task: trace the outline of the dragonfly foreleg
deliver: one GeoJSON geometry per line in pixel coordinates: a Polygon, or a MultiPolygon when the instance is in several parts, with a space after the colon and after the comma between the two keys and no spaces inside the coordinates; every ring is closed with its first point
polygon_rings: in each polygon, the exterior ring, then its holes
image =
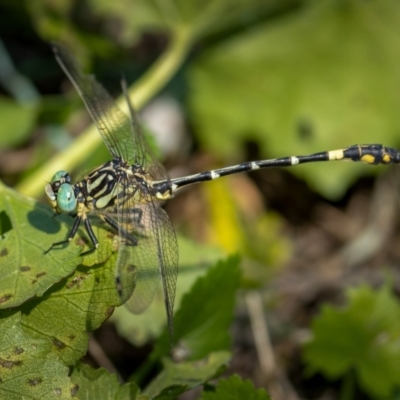
{"type": "Polygon", "coordinates": [[[51,250],[52,250],[54,246],[65,244],[69,243],[74,237],[75,236],[81,222],[82,222],[82,218],[81,216],[77,216],[75,219],[74,224],[67,238],[67,239],[57,242],[53,243],[48,250],[47,250],[43,253],[46,254],[51,250]]]}
{"type": "Polygon", "coordinates": [[[89,219],[87,217],[83,219],[83,220],[85,227],[86,230],[91,241],[93,245],[94,246],[90,249],[82,253],[81,252],[81,256],[84,256],[95,251],[98,247],[98,241],[94,233],[89,219]]]}

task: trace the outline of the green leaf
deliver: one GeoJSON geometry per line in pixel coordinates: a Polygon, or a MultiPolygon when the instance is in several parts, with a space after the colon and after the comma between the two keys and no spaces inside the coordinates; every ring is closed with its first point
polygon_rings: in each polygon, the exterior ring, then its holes
{"type": "MultiPolygon", "coordinates": [[[[257,141],[263,158],[309,153],[344,147],[355,143],[382,142],[389,146],[396,145],[400,123],[397,116],[400,102],[397,89],[400,85],[400,4],[389,0],[367,2],[356,0],[340,2],[328,0],[323,2],[309,2],[286,18],[276,18],[241,34],[235,35],[205,51],[192,66],[188,81],[192,115],[203,145],[217,154],[227,163],[235,162],[243,156],[243,141],[257,141]]],[[[329,197],[339,197],[356,177],[367,171],[367,166],[343,164],[333,165],[311,165],[292,168],[291,171],[305,178],[312,187],[329,197]]]]}
{"type": "MultiPolygon", "coordinates": [[[[159,394],[152,398],[155,400],[173,400],[177,399],[179,395],[183,393],[187,390],[187,386],[177,385],[171,385],[173,386],[169,386],[161,391],[159,394]]],[[[147,395],[146,400],[149,398],[147,395]]]]}
{"type": "Polygon", "coordinates": [[[387,286],[375,291],[366,286],[362,286],[348,291],[349,304],[341,310],[328,306],[324,307],[320,316],[313,321],[312,328],[314,335],[314,340],[304,347],[304,358],[309,365],[309,372],[319,371],[330,378],[336,379],[352,370],[356,372],[360,386],[369,393],[376,396],[388,396],[395,387],[400,385],[400,346],[400,305],[387,286]]]}
{"type": "MultiPolygon", "coordinates": [[[[78,254],[89,240],[79,232],[73,241],[63,246],[57,246],[48,253],[44,254],[52,242],[64,239],[71,228],[73,218],[53,218],[50,208],[23,197],[1,185],[0,208],[0,256],[2,260],[2,281],[1,290],[4,310],[0,310],[0,321],[6,324],[13,324],[14,314],[19,311],[17,324],[27,337],[18,338],[18,343],[23,345],[21,353],[28,355],[25,348],[28,344],[38,349],[28,361],[16,358],[16,364],[9,362],[15,360],[6,354],[14,349],[16,356],[19,356],[20,348],[7,346],[5,355],[0,357],[4,362],[0,367],[7,369],[6,380],[0,370],[1,379],[8,382],[4,390],[12,390],[13,385],[22,386],[13,392],[19,400],[27,385],[37,387],[37,396],[25,395],[30,398],[54,398],[54,393],[61,398],[70,398],[71,388],[67,393],[65,383],[62,379],[68,375],[68,366],[73,365],[87,352],[88,340],[87,332],[95,329],[111,315],[114,307],[121,304],[115,285],[115,266],[117,254],[114,247],[114,235],[96,223],[93,227],[100,244],[98,250],[84,257],[81,265],[76,267],[79,262],[78,254]],[[10,305],[18,308],[10,311],[10,305]]],[[[126,398],[131,391],[125,388],[120,393],[126,398]]],[[[1,343],[8,343],[5,338],[1,343]]],[[[71,386],[68,377],[67,384],[71,386]]]]}
{"type": "Polygon", "coordinates": [[[33,128],[37,113],[37,108],[36,104],[29,104],[23,105],[18,103],[3,96],[0,96],[0,118],[1,122],[0,127],[0,148],[11,147],[20,144],[27,138],[33,128]]]}
{"type": "Polygon", "coordinates": [[[136,399],[139,393],[138,387],[133,383],[129,383],[122,385],[119,384],[117,376],[115,374],[111,374],[106,370],[102,368],[94,369],[87,365],[81,364],[74,368],[71,377],[72,382],[79,386],[78,396],[80,400],[90,400],[94,399],[99,400],[107,400],[111,399],[120,400],[132,400],[136,399]]]}
{"type": "MultiPolygon", "coordinates": [[[[40,298],[35,298],[26,302],[20,307],[21,313],[19,324],[31,342],[30,346],[41,349],[33,355],[34,362],[24,363],[23,376],[38,376],[39,384],[48,380],[47,376],[51,377],[50,382],[58,383],[62,376],[68,373],[66,366],[73,365],[87,352],[88,338],[87,331],[96,329],[112,313],[113,307],[121,303],[116,291],[114,276],[116,254],[113,254],[106,263],[90,267],[80,266],[71,277],[65,279],[55,285],[40,298]],[[57,375],[57,380],[53,375],[57,375]]],[[[8,309],[0,312],[0,319],[6,323],[12,322],[13,315],[8,309]]],[[[24,350],[26,346],[23,340],[18,339],[19,346],[24,350]]],[[[121,389],[121,395],[127,396],[126,392],[131,393],[131,389],[121,389]]],[[[6,349],[10,352],[13,348],[8,345],[6,349]]],[[[4,359],[7,363],[11,358],[5,356],[4,359]]],[[[13,350],[18,356],[20,349],[13,350]]]]}
{"type": "Polygon", "coordinates": [[[114,306],[120,305],[120,300],[115,287],[115,279],[114,275],[116,258],[116,253],[106,263],[97,265],[90,268],[80,266],[73,275],[55,285],[44,295],[40,298],[29,301],[22,306],[23,317],[21,322],[25,330],[30,332],[32,336],[48,340],[51,345],[52,352],[67,365],[74,365],[87,351],[88,339],[87,331],[96,330],[112,313],[114,306]]]}
{"type": "Polygon", "coordinates": [[[272,400],[265,391],[264,389],[255,389],[253,383],[249,380],[243,380],[237,375],[233,375],[228,378],[219,380],[214,392],[208,391],[203,391],[200,400],[218,400],[222,399],[227,400],[241,400],[245,399],[250,400],[272,400]]]}
{"type": "MultiPolygon", "coordinates": [[[[44,250],[49,248],[51,243],[64,239],[71,228],[72,218],[53,217],[50,208],[23,197],[11,190],[1,186],[0,202],[2,235],[0,242],[0,256],[2,260],[2,281],[1,290],[2,308],[18,307],[22,311],[21,324],[32,337],[47,341],[53,355],[68,365],[72,365],[86,353],[88,340],[86,331],[95,329],[112,314],[113,308],[121,303],[116,291],[114,274],[117,253],[113,250],[113,234],[95,224],[94,231],[100,243],[98,250],[85,257],[82,264],[77,268],[80,259],[78,255],[86,242],[79,231],[75,240],[65,245],[53,248],[49,253],[44,254],[44,250]]],[[[8,311],[4,310],[0,315],[6,319],[8,311]]]]}
{"type": "Polygon", "coordinates": [[[225,351],[210,353],[207,357],[201,360],[189,362],[175,363],[167,359],[163,360],[164,369],[148,386],[143,393],[160,400],[176,399],[176,394],[183,393],[185,390],[193,388],[203,384],[221,373],[225,369],[230,357],[230,353],[225,351]]]}
{"type": "MultiPolygon", "coordinates": [[[[135,345],[140,346],[147,342],[156,339],[164,329],[166,325],[166,317],[164,300],[161,285],[150,307],[142,315],[134,315],[124,306],[117,308],[111,318],[111,321],[115,324],[119,334],[135,345]]],[[[178,237],[180,262],[175,304],[175,309],[179,309],[184,293],[188,291],[198,277],[203,275],[207,272],[207,268],[223,256],[222,252],[218,249],[211,246],[200,245],[182,237],[178,237]]]]}
{"type": "Polygon", "coordinates": [[[34,337],[25,331],[21,323],[21,313],[3,312],[0,317],[0,374],[1,378],[0,395],[1,399],[18,400],[23,398],[36,399],[71,399],[78,389],[68,378],[69,369],[54,357],[51,351],[49,342],[43,338],[34,337]]]}
{"type": "Polygon", "coordinates": [[[70,227],[65,224],[66,220],[70,222],[72,218],[60,217],[54,218],[53,213],[50,208],[22,196],[12,190],[7,188],[0,183],[0,217],[1,224],[0,251],[1,269],[0,308],[14,307],[34,296],[41,296],[49,287],[74,271],[79,262],[79,254],[83,246],[72,242],[64,248],[55,249],[47,254],[43,254],[52,243],[66,238],[70,227]]]}
{"type": "MultiPolygon", "coordinates": [[[[160,395],[164,390],[162,399],[169,399],[172,393],[200,385],[220,373],[228,360],[229,354],[225,351],[231,348],[231,340],[229,334],[229,327],[232,319],[235,302],[235,293],[240,281],[239,257],[232,256],[210,268],[205,276],[198,278],[188,294],[183,295],[180,308],[176,313],[174,321],[175,325],[174,340],[177,345],[172,351],[177,359],[191,362],[175,364],[167,359],[163,361],[164,369],[149,386],[144,393],[152,396],[160,395]]],[[[170,351],[170,344],[167,330],[165,330],[155,346],[148,364],[153,363],[162,357],[169,355],[170,351]]]]}
{"type": "MultiPolygon", "coordinates": [[[[197,279],[190,292],[183,296],[179,310],[175,313],[174,324],[175,328],[174,339],[179,351],[185,353],[185,359],[192,360],[202,359],[212,352],[231,349],[231,339],[229,333],[229,327],[232,319],[235,302],[235,294],[240,282],[239,256],[231,256],[208,270],[206,275],[197,279]]],[[[167,331],[165,331],[156,344],[152,354],[153,359],[168,355],[170,350],[170,345],[167,331]]]]}

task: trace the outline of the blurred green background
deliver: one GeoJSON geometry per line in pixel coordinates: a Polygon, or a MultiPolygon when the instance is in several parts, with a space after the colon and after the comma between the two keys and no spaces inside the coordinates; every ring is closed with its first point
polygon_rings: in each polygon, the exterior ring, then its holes
{"type": "MultiPolygon", "coordinates": [[[[396,146],[399,127],[397,112],[399,108],[399,8],[395,1],[261,1],[251,0],[190,2],[180,1],[97,1],[2,2],[2,50],[1,81],[3,90],[1,111],[0,144],[3,149],[13,149],[26,145],[33,132],[53,130],[51,140],[62,149],[66,140],[60,131],[72,108],[82,107],[80,102],[73,104],[57,92],[64,77],[53,59],[47,43],[54,40],[67,44],[84,64],[114,93],[119,93],[118,82],[122,75],[131,83],[143,74],[174,38],[183,37],[184,48],[173,73],[152,95],[163,93],[176,99],[184,113],[186,125],[202,150],[210,152],[223,165],[241,161],[247,156],[245,143],[256,144],[260,158],[266,158],[340,148],[356,143],[383,142],[387,145],[396,146]]],[[[318,192],[333,199],[339,198],[359,174],[365,174],[365,168],[359,165],[317,166],[312,165],[295,168],[292,172],[302,177],[318,192]]],[[[45,149],[41,148],[40,154],[21,170],[25,171],[44,159],[45,149]]],[[[6,173],[21,173],[16,166],[6,173]]]]}
{"type": "MultiPolygon", "coordinates": [[[[118,99],[121,77],[127,79],[135,105],[143,111],[142,118],[147,129],[157,138],[160,157],[173,177],[250,160],[311,153],[345,147],[357,143],[380,143],[395,147],[400,146],[400,3],[393,0],[201,0],[102,0],[20,1],[5,0],[0,3],[0,179],[28,196],[43,199],[43,187],[60,165],[80,176],[109,157],[78,97],[54,59],[49,43],[54,40],[65,44],[89,71],[118,99]]],[[[396,237],[397,218],[392,214],[381,218],[379,205],[392,211],[396,185],[374,180],[373,175],[384,173],[382,168],[350,163],[326,163],[299,166],[286,171],[273,170],[219,180],[184,192],[168,205],[167,209],[179,234],[183,267],[216,259],[218,254],[240,252],[243,256],[244,288],[273,287],[264,300],[278,313],[287,311],[286,322],[307,325],[316,305],[338,289],[363,279],[379,283],[384,278],[368,275],[370,265],[391,265],[399,254],[391,240],[396,237]],[[360,234],[369,233],[367,226],[378,235],[383,224],[382,236],[372,244],[360,234]],[[361,263],[365,269],[355,278],[348,272],[361,263]],[[211,246],[206,250],[195,248],[188,238],[211,246]],[[392,197],[378,197],[387,192],[392,197]],[[380,218],[381,226],[373,225],[380,218]]],[[[149,334],[139,331],[138,342],[149,334]]],[[[297,358],[284,352],[282,358],[297,358]]]]}
{"type": "MultiPolygon", "coordinates": [[[[159,136],[160,153],[172,175],[195,173],[201,170],[238,163],[244,160],[277,157],[341,148],[357,143],[383,143],[388,146],[398,146],[400,87],[399,56],[400,7],[393,1],[268,1],[246,0],[224,1],[82,1],[2,2],[0,82],[2,86],[0,140],[1,150],[0,173],[3,180],[27,195],[39,197],[44,183],[59,168],[78,171],[78,176],[109,157],[94,128],[88,138],[68,147],[88,123],[81,101],[56,64],[48,42],[55,40],[67,45],[86,67],[117,97],[120,93],[120,80],[123,76],[131,85],[131,93],[137,107],[158,99],[148,110],[144,123],[152,129],[161,125],[159,136]]],[[[244,248],[247,232],[240,232],[235,201],[240,201],[245,211],[259,207],[258,222],[260,231],[271,221],[262,222],[263,196],[255,187],[252,199],[237,193],[232,197],[232,207],[227,207],[232,191],[229,186],[235,178],[226,181],[210,184],[204,190],[213,221],[202,235],[231,251],[244,248]]],[[[331,201],[340,201],[357,178],[376,173],[379,169],[351,163],[300,165],[289,172],[300,178],[315,194],[331,201]]],[[[274,198],[266,203],[279,203],[276,189],[274,198]]],[[[274,179],[274,174],[264,173],[262,177],[274,179]]],[[[239,178],[246,185],[248,178],[239,178]]],[[[247,187],[235,192],[249,191],[247,187]]]]}

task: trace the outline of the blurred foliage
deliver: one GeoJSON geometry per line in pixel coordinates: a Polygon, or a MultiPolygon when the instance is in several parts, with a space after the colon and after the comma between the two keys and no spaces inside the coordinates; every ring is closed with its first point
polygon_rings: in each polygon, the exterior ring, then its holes
{"type": "Polygon", "coordinates": [[[205,358],[196,361],[175,363],[168,359],[163,359],[163,371],[145,388],[144,393],[151,398],[155,398],[161,400],[172,400],[176,399],[177,395],[183,393],[187,390],[197,387],[220,375],[226,369],[230,356],[229,352],[220,351],[209,353],[205,358]]]}
{"type": "Polygon", "coordinates": [[[127,400],[140,399],[139,394],[139,388],[132,382],[121,385],[119,384],[116,374],[111,374],[106,370],[102,368],[94,369],[87,365],[83,364],[79,364],[74,367],[71,377],[72,382],[79,387],[79,400],[90,400],[94,399],[99,400],[107,400],[111,399],[118,400],[127,400]]]}
{"type": "MultiPolygon", "coordinates": [[[[183,296],[180,307],[176,313],[174,320],[175,326],[174,339],[185,355],[184,359],[193,360],[202,359],[212,352],[230,350],[231,338],[228,331],[233,315],[235,303],[235,292],[239,288],[240,278],[239,257],[231,257],[217,263],[214,267],[209,269],[206,275],[197,279],[188,293],[183,296]]],[[[152,358],[158,358],[169,354],[170,346],[168,334],[166,330],[158,340],[152,353],[152,358]]]]}
{"type": "MultiPolygon", "coordinates": [[[[23,166],[1,175],[15,183],[32,181],[41,186],[55,171],[50,168],[52,147],[65,155],[72,168],[85,170],[109,157],[104,147],[99,153],[94,142],[88,142],[84,157],[68,153],[72,140],[61,127],[68,121],[76,133],[81,131],[77,110],[53,89],[65,79],[40,40],[66,42],[78,58],[98,74],[107,86],[124,71],[131,83],[144,71],[151,70],[150,81],[161,71],[165,75],[151,87],[139,100],[140,106],[163,88],[186,104],[188,121],[202,150],[210,152],[218,166],[244,161],[246,144],[254,142],[261,157],[274,157],[340,148],[356,143],[376,142],[396,146],[398,133],[400,37],[400,5],[395,0],[303,0],[193,0],[119,0],[113,1],[43,0],[26,2],[5,2],[2,9],[15,14],[18,25],[3,16],[2,25],[5,46],[15,58],[15,74],[0,78],[7,95],[0,96],[0,146],[10,158],[0,164],[5,172],[18,149],[33,148],[31,157],[22,156],[23,166]],[[21,101],[23,94],[10,76],[24,79],[43,93],[30,102],[21,101]],[[186,42],[177,51],[173,39],[185,35],[186,42]],[[45,173],[38,179],[32,174],[41,167],[45,173]],[[22,37],[21,43],[13,42],[15,34],[22,37]],[[165,51],[166,41],[173,46],[165,51]]],[[[159,338],[151,356],[137,376],[140,383],[149,378],[148,369],[157,364],[160,373],[141,394],[135,384],[120,386],[114,376],[78,363],[87,350],[88,331],[96,329],[119,303],[114,284],[115,255],[108,232],[97,226],[95,232],[101,243],[100,250],[81,260],[78,255],[88,239],[81,233],[70,245],[42,255],[51,243],[65,237],[71,223],[68,217],[51,218],[51,210],[1,186],[0,217],[0,257],[3,269],[0,293],[0,364],[5,372],[1,377],[0,398],[16,392],[16,398],[53,394],[70,399],[80,385],[82,398],[146,398],[171,399],[191,387],[198,386],[219,375],[229,361],[230,337],[228,331],[234,307],[234,297],[240,283],[239,258],[230,258],[211,267],[221,256],[222,251],[180,240],[182,258],[178,289],[179,310],[176,315],[175,350],[184,362],[176,365],[166,358],[170,349],[166,330],[162,297],[157,297],[148,313],[129,321],[123,309],[116,311],[114,321],[124,336],[137,345],[159,338]],[[75,367],[69,377],[67,366],[75,367]]],[[[388,288],[375,292],[365,286],[349,292],[349,305],[343,311],[327,306],[313,325],[315,340],[305,347],[304,355],[309,371],[319,371],[334,380],[354,374],[360,387],[374,397],[386,396],[398,386],[398,306],[388,288]]],[[[246,182],[239,185],[241,194],[223,180],[207,184],[203,191],[210,214],[206,238],[226,251],[244,254],[246,284],[264,285],[271,273],[263,266],[283,264],[292,248],[281,234],[282,220],[258,204],[246,182]]],[[[339,198],[357,177],[375,170],[361,165],[313,165],[290,168],[314,189],[328,198],[339,198]]],[[[267,398],[265,393],[255,390],[250,383],[233,376],[202,394],[202,399],[225,398],[267,398]]]]}
{"type": "MultiPolygon", "coordinates": [[[[374,290],[366,285],[355,288],[349,289],[347,293],[348,303],[345,307],[339,308],[327,305],[323,307],[320,315],[312,322],[313,340],[304,347],[304,357],[310,374],[319,371],[331,379],[336,379],[355,372],[357,382],[363,390],[378,399],[388,396],[400,385],[400,346],[400,304],[391,291],[388,285],[378,290],[374,290]]],[[[347,398],[353,398],[350,393],[347,398]]]]}
{"type": "MultiPolygon", "coordinates": [[[[108,59],[114,58],[118,52],[114,40],[128,48],[137,44],[144,33],[151,32],[173,35],[185,28],[193,42],[206,39],[203,46],[185,67],[187,90],[186,98],[190,107],[192,123],[203,147],[211,151],[225,163],[231,163],[243,158],[243,143],[252,141],[258,144],[262,157],[273,157],[345,147],[354,143],[383,142],[387,145],[397,146],[399,96],[397,90],[400,79],[397,66],[399,62],[399,5],[393,0],[370,1],[346,0],[264,2],[259,0],[188,2],[176,0],[158,1],[94,1],[82,6],[74,0],[65,0],[57,3],[49,1],[29,2],[27,10],[38,33],[46,40],[57,40],[67,43],[81,60],[87,60],[95,55],[108,59]],[[85,29],[78,17],[82,12],[89,16],[85,29]],[[90,21],[97,19],[103,22],[101,30],[90,21]]],[[[309,165],[293,168],[292,172],[306,179],[313,188],[328,197],[338,198],[359,175],[368,173],[362,165],[309,165]]],[[[21,143],[34,120],[33,112],[20,118],[15,135],[4,135],[6,142],[21,143]]],[[[136,64],[119,53],[120,62],[129,62],[132,70],[136,64]]],[[[3,107],[6,121],[15,115],[3,107]]],[[[14,106],[14,113],[25,110],[14,106]]]]}
{"type": "MultiPolygon", "coordinates": [[[[166,320],[164,298],[161,287],[149,308],[142,315],[134,316],[124,307],[117,308],[110,319],[116,326],[119,333],[134,345],[139,346],[156,339],[165,328],[166,320]]],[[[217,262],[224,255],[218,248],[207,245],[201,245],[178,235],[180,265],[176,291],[175,308],[179,309],[183,296],[193,285],[197,278],[206,274],[209,267],[217,262]]]]}
{"type": "Polygon", "coordinates": [[[75,50],[75,54],[79,55],[80,59],[85,59],[89,47],[92,52],[102,55],[109,54],[113,52],[113,46],[110,39],[84,29],[80,29],[78,25],[76,25],[71,17],[79,5],[77,1],[73,0],[66,0],[55,2],[48,0],[33,2],[26,2],[28,11],[36,30],[44,40],[49,41],[56,40],[68,45],[75,50]]]}
{"type": "Polygon", "coordinates": [[[124,0],[116,2],[90,0],[91,4],[99,15],[106,16],[112,15],[123,22],[119,38],[122,43],[130,44],[139,38],[143,31],[172,32],[182,26],[186,26],[193,32],[193,36],[198,39],[205,36],[231,30],[244,25],[246,18],[251,20],[259,17],[260,13],[267,15],[273,11],[279,2],[275,0],[266,2],[262,0],[197,0],[193,1],[177,0],[167,0],[162,2],[155,0],[137,0],[133,8],[131,0],[124,0]]]}
{"type": "MultiPolygon", "coordinates": [[[[400,126],[396,115],[400,105],[398,90],[400,83],[400,5],[390,0],[364,2],[358,0],[340,1],[315,2],[299,11],[273,22],[269,21],[236,35],[204,51],[191,66],[188,79],[192,116],[202,144],[230,163],[242,156],[243,141],[253,140],[259,145],[263,156],[276,157],[345,147],[354,143],[383,142],[387,145],[397,145],[400,126]]],[[[334,198],[339,197],[354,179],[365,171],[365,167],[358,165],[310,165],[293,168],[293,173],[300,175],[314,188],[325,195],[334,198]]]]}
{"type": "Polygon", "coordinates": [[[10,148],[22,142],[26,141],[32,130],[33,129],[37,112],[37,107],[34,105],[22,105],[1,95],[0,100],[1,118],[2,122],[0,126],[0,148],[10,148]]]}
{"type": "MultiPolygon", "coordinates": [[[[200,188],[206,200],[206,205],[210,215],[206,235],[207,242],[217,245],[228,253],[238,252],[250,258],[253,262],[274,267],[278,269],[286,262],[291,252],[291,244],[289,240],[279,234],[283,227],[283,222],[278,214],[271,212],[266,212],[256,190],[246,176],[232,176],[225,179],[215,180],[200,188]]],[[[246,278],[259,282],[261,275],[255,276],[251,269],[246,269],[246,278]]],[[[258,268],[258,274],[264,272],[263,282],[271,275],[271,269],[258,268]]]]}
{"type": "Polygon", "coordinates": [[[233,375],[226,379],[221,379],[215,388],[215,391],[208,390],[203,392],[199,400],[218,400],[222,399],[227,400],[240,400],[244,399],[259,400],[272,400],[263,389],[255,389],[251,381],[249,380],[242,380],[238,375],[233,375]]]}

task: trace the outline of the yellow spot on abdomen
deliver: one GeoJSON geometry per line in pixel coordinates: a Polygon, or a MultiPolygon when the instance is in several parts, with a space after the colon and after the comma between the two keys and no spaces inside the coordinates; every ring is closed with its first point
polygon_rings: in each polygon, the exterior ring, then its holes
{"type": "Polygon", "coordinates": [[[373,164],[375,161],[375,157],[369,154],[367,154],[361,157],[361,161],[369,164],[373,164]]]}
{"type": "Polygon", "coordinates": [[[385,154],[382,159],[383,162],[385,163],[389,163],[391,162],[391,158],[389,154],[385,154]]]}

